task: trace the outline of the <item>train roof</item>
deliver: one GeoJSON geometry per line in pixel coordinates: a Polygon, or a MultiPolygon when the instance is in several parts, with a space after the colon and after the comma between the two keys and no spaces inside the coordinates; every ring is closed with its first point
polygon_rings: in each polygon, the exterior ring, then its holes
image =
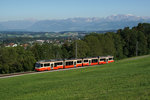
{"type": "Polygon", "coordinates": [[[110,57],[114,57],[109,55],[107,56],[97,56],[100,58],[110,57]]]}
{"type": "Polygon", "coordinates": [[[64,59],[65,61],[68,60],[82,60],[82,58],[73,58],[69,59],[64,59]]]}
{"type": "Polygon", "coordinates": [[[42,60],[38,61],[38,63],[43,62],[50,62],[59,61],[63,61],[63,59],[51,59],[49,60],[42,60]]]}
{"type": "Polygon", "coordinates": [[[55,59],[45,60],[41,60],[36,63],[46,62],[50,62],[63,61],[72,60],[76,60],[87,59],[100,58],[112,57],[114,56],[109,55],[107,56],[101,56],[93,57],[81,58],[77,58],[65,59],[55,59]]]}
{"type": "Polygon", "coordinates": [[[97,58],[99,57],[88,57],[86,58],[82,58],[84,59],[88,59],[97,58]]]}

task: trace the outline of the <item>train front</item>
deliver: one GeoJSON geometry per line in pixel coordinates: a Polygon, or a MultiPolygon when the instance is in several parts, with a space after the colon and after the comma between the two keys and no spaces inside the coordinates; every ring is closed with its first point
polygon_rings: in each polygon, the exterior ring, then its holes
{"type": "Polygon", "coordinates": [[[41,67],[43,67],[43,64],[37,63],[35,65],[35,71],[41,71],[41,67]]]}

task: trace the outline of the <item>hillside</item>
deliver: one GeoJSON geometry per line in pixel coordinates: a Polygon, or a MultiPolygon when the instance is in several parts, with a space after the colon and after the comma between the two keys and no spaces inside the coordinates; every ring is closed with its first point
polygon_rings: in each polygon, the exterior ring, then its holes
{"type": "Polygon", "coordinates": [[[27,75],[15,77],[3,79],[0,79],[0,97],[4,100],[10,100],[8,99],[14,100],[18,99],[29,100],[43,100],[47,99],[56,100],[77,100],[81,99],[90,100],[106,99],[111,100],[123,100],[121,99],[130,100],[146,100],[150,98],[150,56],[141,56],[143,57],[138,57],[117,61],[113,63],[104,65],[95,66],[79,69],[63,71],[58,72],[54,72],[30,75],[27,75]]]}

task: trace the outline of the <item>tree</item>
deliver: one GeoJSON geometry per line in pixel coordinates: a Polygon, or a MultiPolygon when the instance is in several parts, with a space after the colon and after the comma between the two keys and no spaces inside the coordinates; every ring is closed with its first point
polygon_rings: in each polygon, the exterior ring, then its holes
{"type": "Polygon", "coordinates": [[[122,38],[124,43],[123,50],[123,54],[127,57],[135,56],[136,55],[136,51],[137,37],[137,31],[133,29],[129,29],[129,27],[125,27],[127,28],[124,28],[124,30],[122,30],[120,34],[122,38]]]}
{"type": "Polygon", "coordinates": [[[54,59],[61,59],[62,55],[61,57],[62,52],[60,47],[57,45],[53,45],[52,48],[53,53],[54,57],[54,59]]]}
{"type": "Polygon", "coordinates": [[[26,51],[26,55],[25,53],[26,57],[25,56],[24,60],[22,64],[23,64],[24,71],[30,71],[34,69],[34,65],[36,61],[34,57],[30,51],[26,51]]]}
{"type": "Polygon", "coordinates": [[[35,59],[31,51],[28,51],[23,48],[24,47],[16,46],[18,47],[13,47],[5,48],[7,47],[0,49],[0,73],[13,73],[17,72],[33,70],[35,62],[35,59]]]}
{"type": "Polygon", "coordinates": [[[67,42],[65,42],[62,46],[61,48],[62,52],[62,57],[63,59],[67,58],[71,58],[75,57],[73,53],[72,54],[72,49],[73,47],[71,43],[67,42]]]}
{"type": "Polygon", "coordinates": [[[31,48],[31,52],[33,53],[36,60],[36,61],[40,60],[42,55],[41,54],[42,49],[41,51],[41,45],[40,45],[36,43],[37,44],[34,44],[31,48]]]}
{"type": "Polygon", "coordinates": [[[129,56],[128,54],[129,58],[131,56],[136,56],[136,52],[137,38],[137,31],[133,30],[130,30],[129,33],[130,34],[129,45],[128,49],[129,51],[129,56]]]}
{"type": "Polygon", "coordinates": [[[62,52],[61,58],[64,59],[65,59],[69,58],[69,54],[66,48],[64,46],[61,48],[62,52]]]}
{"type": "Polygon", "coordinates": [[[123,51],[124,42],[123,41],[120,35],[121,34],[116,33],[118,34],[114,34],[113,36],[114,40],[114,45],[116,50],[115,57],[115,58],[119,59],[124,58],[123,51]]]}
{"type": "Polygon", "coordinates": [[[148,52],[150,55],[150,34],[148,35],[147,36],[147,44],[148,52]]]}
{"type": "Polygon", "coordinates": [[[113,37],[113,33],[107,33],[104,35],[104,39],[105,43],[103,49],[104,47],[103,52],[103,54],[106,55],[115,55],[116,50],[115,49],[114,41],[113,37]]]}
{"type": "Polygon", "coordinates": [[[89,54],[87,56],[91,57],[94,56],[98,56],[102,54],[102,46],[101,46],[97,36],[94,35],[96,34],[91,34],[86,36],[85,36],[84,40],[88,45],[89,49],[90,47],[89,54]]]}
{"type": "Polygon", "coordinates": [[[123,55],[126,57],[128,57],[129,53],[129,48],[128,50],[129,46],[130,35],[129,31],[130,31],[129,27],[125,27],[124,30],[120,31],[119,32],[120,35],[124,43],[123,50],[123,55]]]}
{"type": "Polygon", "coordinates": [[[74,58],[75,58],[76,46],[76,41],[77,43],[77,58],[83,58],[88,56],[89,52],[90,49],[89,49],[88,45],[85,41],[81,40],[77,40],[74,42],[73,43],[71,46],[72,46],[72,50],[71,50],[73,57],[74,58]]]}
{"type": "Polygon", "coordinates": [[[138,54],[141,55],[147,54],[147,50],[148,52],[147,47],[147,41],[145,36],[143,32],[140,31],[139,30],[137,39],[138,43],[138,54]]]}

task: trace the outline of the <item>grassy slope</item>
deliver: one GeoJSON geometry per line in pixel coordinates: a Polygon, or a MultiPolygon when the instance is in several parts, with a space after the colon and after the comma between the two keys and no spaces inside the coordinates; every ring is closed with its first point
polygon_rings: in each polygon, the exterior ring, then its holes
{"type": "Polygon", "coordinates": [[[89,99],[91,100],[96,99],[112,99],[114,100],[119,99],[117,100],[131,99],[135,100],[142,99],[149,99],[150,97],[150,56],[148,56],[148,57],[136,59],[129,59],[118,61],[114,63],[110,64],[91,67],[86,68],[82,69],[78,69],[65,71],[46,73],[30,75],[27,75],[9,78],[4,79],[0,79],[0,99],[5,100],[13,99],[38,100],[46,100],[44,99],[51,100],[68,100],[73,99],[77,100],[82,99],[88,100],[89,99]]]}

